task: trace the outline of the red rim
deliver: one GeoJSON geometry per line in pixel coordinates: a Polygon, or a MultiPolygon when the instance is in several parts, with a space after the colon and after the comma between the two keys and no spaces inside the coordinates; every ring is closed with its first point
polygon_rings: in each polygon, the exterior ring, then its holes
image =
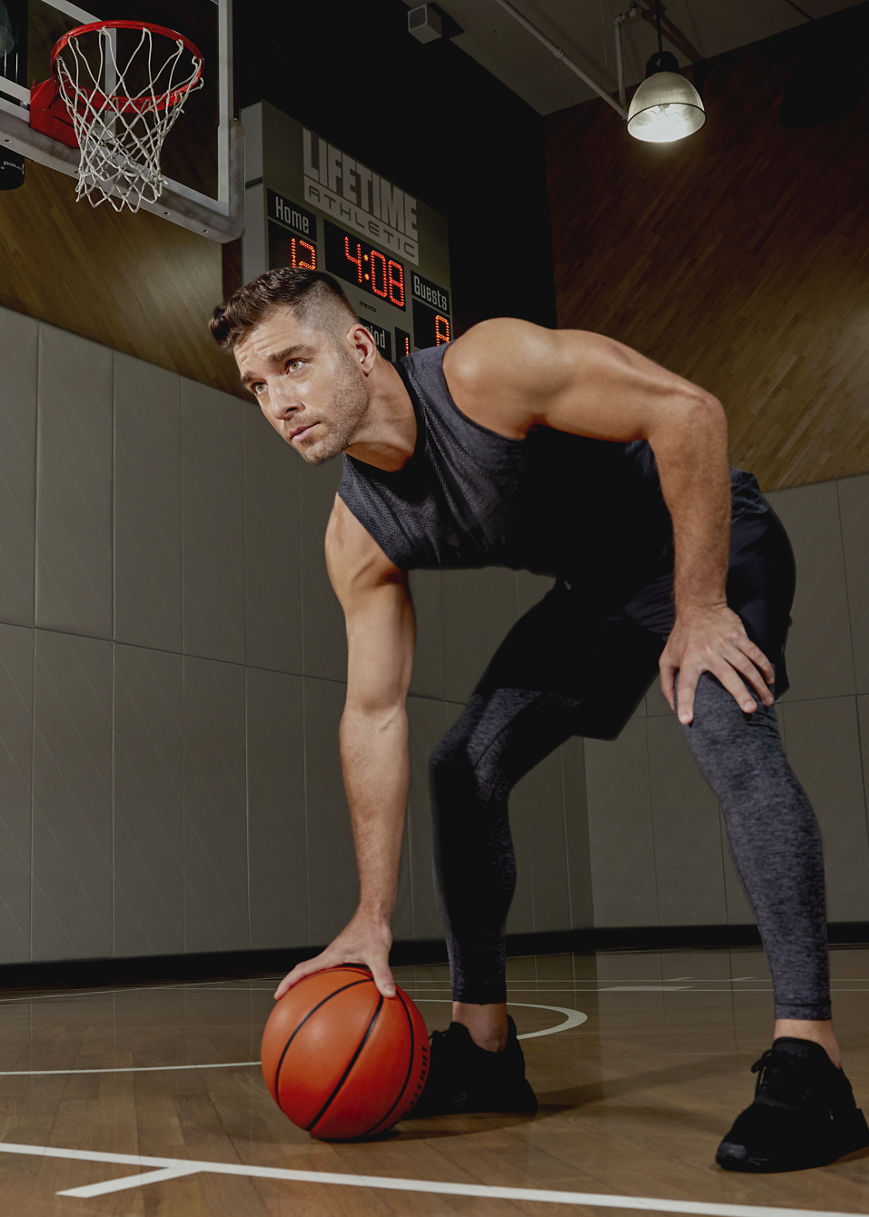
{"type": "MultiPolygon", "coordinates": [[[[118,104],[119,111],[130,110],[146,111],[153,108],[164,110],[179,103],[200,80],[204,61],[202,54],[193,42],[181,33],[156,24],[125,20],[111,20],[90,23],[76,27],[66,32],[53,47],[51,54],[52,69],[57,76],[56,61],[58,56],[71,40],[81,35],[107,29],[147,30],[167,38],[174,42],[180,41],[191,54],[195,63],[195,71],[190,79],[178,88],[154,98],[146,95],[135,97],[116,95],[107,100],[118,104]]],[[[76,90],[85,96],[87,90],[76,90]]],[[[94,96],[93,91],[87,96],[94,96]]]]}

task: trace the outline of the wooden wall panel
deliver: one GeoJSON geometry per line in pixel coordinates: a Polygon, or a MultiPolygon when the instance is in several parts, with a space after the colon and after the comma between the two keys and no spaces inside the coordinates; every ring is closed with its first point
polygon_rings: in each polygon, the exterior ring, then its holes
{"type": "Polygon", "coordinates": [[[24,187],[0,194],[0,303],[170,370],[230,392],[239,391],[235,363],[216,347],[208,331],[208,318],[214,306],[223,299],[221,246],[146,212],[117,214],[106,203],[97,208],[74,200],[74,179],[27,161],[24,187]]]}
{"type": "Polygon", "coordinates": [[[869,4],[717,58],[697,69],[709,119],[703,131],[676,145],[651,147],[630,138],[610,108],[596,100],[547,119],[547,158],[559,324],[608,333],[712,391],[723,401],[729,418],[732,462],[755,472],[765,490],[869,471],[869,190],[865,49],[849,59],[844,50],[869,43],[869,4]],[[827,46],[840,47],[840,73],[862,72],[862,96],[847,114],[812,126],[789,130],[779,121],[779,106],[790,78],[817,51],[820,26],[827,46]]]}
{"type": "MultiPolygon", "coordinates": [[[[446,39],[424,47],[407,33],[407,7],[399,0],[361,6],[354,0],[338,0],[305,9],[301,25],[296,6],[247,0],[236,8],[236,102],[239,109],[265,98],[450,217],[454,316],[457,332],[480,319],[506,311],[552,325],[554,314],[541,117],[446,39]],[[516,213],[523,217],[528,268],[520,278],[502,251],[514,232],[516,213]],[[288,48],[329,45],[329,73],[324,77],[322,56],[296,55],[288,72],[288,48]],[[347,97],[364,98],[364,106],[348,106],[347,97]]],[[[74,181],[28,162],[24,188],[0,195],[0,303],[227,392],[239,393],[234,361],[215,347],[206,328],[211,309],[242,282],[239,242],[223,248],[145,212],[135,216],[74,203],[74,181]]],[[[212,109],[207,88],[193,96],[166,144],[165,172],[191,184],[213,184],[213,136],[207,134],[212,109]]],[[[131,15],[184,8],[171,0],[132,0],[131,15]]],[[[36,52],[52,41],[34,28],[32,73],[44,76],[36,52]]],[[[190,22],[195,5],[182,23],[209,55],[208,40],[190,22]]]]}

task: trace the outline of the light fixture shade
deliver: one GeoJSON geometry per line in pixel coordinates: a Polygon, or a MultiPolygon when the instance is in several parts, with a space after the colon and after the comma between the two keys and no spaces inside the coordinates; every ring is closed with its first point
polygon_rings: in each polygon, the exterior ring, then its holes
{"type": "Polygon", "coordinates": [[[666,143],[681,139],[700,129],[707,119],[701,99],[693,85],[678,72],[656,71],[640,84],[633,96],[628,113],[627,128],[630,135],[645,142],[666,143]]]}

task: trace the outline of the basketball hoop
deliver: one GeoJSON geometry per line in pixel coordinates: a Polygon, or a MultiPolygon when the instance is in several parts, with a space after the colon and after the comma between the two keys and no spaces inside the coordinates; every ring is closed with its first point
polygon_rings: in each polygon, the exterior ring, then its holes
{"type": "MultiPolygon", "coordinates": [[[[117,212],[125,206],[135,213],[143,202],[157,202],[164,186],[159,162],[162,145],[190,93],[202,86],[203,57],[195,45],[183,35],[161,26],[122,19],[81,25],[65,34],[52,49],[54,81],[50,83],[66,108],[80,152],[76,199],[86,198],[96,207],[107,199],[117,212]]],[[[33,126],[35,106],[31,105],[33,126]]]]}

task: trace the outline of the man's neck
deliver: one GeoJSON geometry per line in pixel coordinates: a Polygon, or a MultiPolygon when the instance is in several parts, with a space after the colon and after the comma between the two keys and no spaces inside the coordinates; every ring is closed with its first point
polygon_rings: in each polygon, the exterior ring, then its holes
{"type": "Polygon", "coordinates": [[[393,365],[383,360],[372,374],[369,385],[371,396],[366,419],[358,436],[345,451],[353,458],[387,472],[397,472],[406,465],[415,451],[418,427],[414,407],[403,380],[393,365]]]}

